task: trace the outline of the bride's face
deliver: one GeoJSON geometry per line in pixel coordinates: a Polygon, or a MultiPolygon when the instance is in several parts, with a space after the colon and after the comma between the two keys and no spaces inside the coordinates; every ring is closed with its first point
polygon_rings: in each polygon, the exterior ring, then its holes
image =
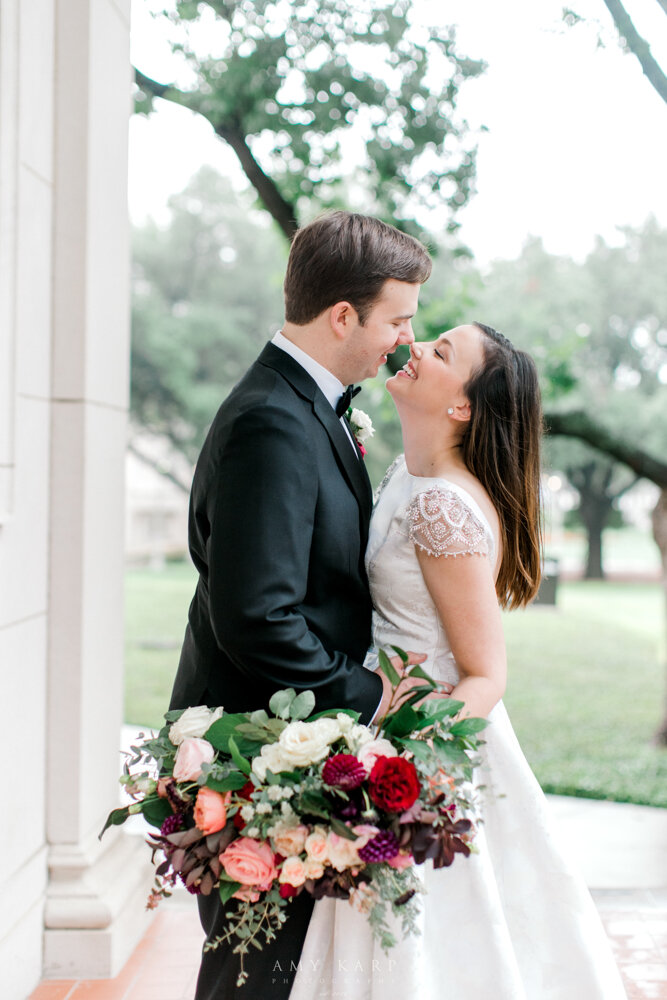
{"type": "Polygon", "coordinates": [[[437,416],[452,417],[465,420],[469,419],[469,404],[463,388],[475,370],[483,364],[484,356],[481,330],[473,325],[465,325],[443,333],[435,341],[415,342],[410,349],[411,358],[404,367],[385,384],[398,406],[405,405],[437,416]],[[454,409],[454,414],[447,414],[450,408],[454,409]]]}

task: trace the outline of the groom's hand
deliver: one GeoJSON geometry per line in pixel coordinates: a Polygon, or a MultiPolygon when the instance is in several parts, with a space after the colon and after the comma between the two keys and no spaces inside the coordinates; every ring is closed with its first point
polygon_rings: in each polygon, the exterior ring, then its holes
{"type": "MultiPolygon", "coordinates": [[[[394,707],[398,707],[412,689],[424,683],[420,678],[407,676],[406,671],[410,666],[422,663],[428,658],[426,654],[408,652],[408,663],[404,665],[400,657],[396,656],[390,659],[391,664],[402,678],[397,689],[394,707]]],[[[381,677],[383,688],[382,700],[373,720],[379,720],[385,715],[392,697],[392,684],[379,666],[375,672],[381,677]]],[[[441,693],[430,695],[425,697],[433,697],[448,696],[452,689],[452,685],[440,684],[441,693]]]]}

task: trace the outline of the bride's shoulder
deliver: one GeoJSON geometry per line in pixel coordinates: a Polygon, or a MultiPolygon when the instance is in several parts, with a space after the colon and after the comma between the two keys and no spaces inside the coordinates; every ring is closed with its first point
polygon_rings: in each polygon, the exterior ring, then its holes
{"type": "Polygon", "coordinates": [[[412,541],[431,555],[453,555],[478,553],[484,555],[492,555],[496,547],[497,517],[493,506],[480,487],[479,491],[469,484],[463,486],[460,482],[438,477],[430,478],[412,477],[411,497],[407,510],[408,531],[412,541]]]}

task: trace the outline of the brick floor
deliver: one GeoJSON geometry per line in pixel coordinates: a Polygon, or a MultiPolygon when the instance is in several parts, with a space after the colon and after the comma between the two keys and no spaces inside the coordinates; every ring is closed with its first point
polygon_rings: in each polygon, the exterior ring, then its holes
{"type": "MultiPolygon", "coordinates": [[[[160,912],[118,977],[110,980],[43,981],[28,1000],[159,1000],[193,1000],[202,936],[196,911],[189,903],[171,900],[160,912]]],[[[604,924],[611,940],[626,987],[629,1000],[667,1000],[667,900],[664,893],[628,891],[597,891],[594,896],[604,924]]]]}

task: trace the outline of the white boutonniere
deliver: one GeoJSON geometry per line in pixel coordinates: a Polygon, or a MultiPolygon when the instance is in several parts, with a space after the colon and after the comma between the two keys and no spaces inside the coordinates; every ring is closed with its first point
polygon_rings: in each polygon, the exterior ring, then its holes
{"type": "Polygon", "coordinates": [[[367,413],[360,409],[355,408],[351,408],[348,412],[350,428],[356,440],[364,457],[367,451],[363,444],[374,435],[374,428],[371,419],[367,413]]]}

